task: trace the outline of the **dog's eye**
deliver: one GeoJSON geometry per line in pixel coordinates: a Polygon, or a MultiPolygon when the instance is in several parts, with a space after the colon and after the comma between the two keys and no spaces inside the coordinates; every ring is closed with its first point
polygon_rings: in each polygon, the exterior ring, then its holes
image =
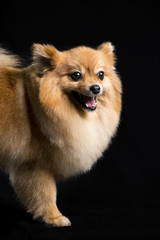
{"type": "Polygon", "coordinates": [[[97,74],[99,79],[102,80],[104,79],[104,72],[103,71],[99,71],[98,74],[97,74]]]}
{"type": "Polygon", "coordinates": [[[72,80],[77,81],[81,79],[82,78],[82,74],[81,73],[77,71],[77,72],[72,73],[71,76],[72,80]]]}

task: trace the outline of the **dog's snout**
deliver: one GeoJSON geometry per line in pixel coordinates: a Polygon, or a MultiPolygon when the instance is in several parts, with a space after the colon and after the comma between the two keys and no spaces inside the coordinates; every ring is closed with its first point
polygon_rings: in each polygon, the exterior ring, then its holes
{"type": "Polygon", "coordinates": [[[90,91],[94,94],[99,94],[101,89],[99,85],[93,85],[90,87],[90,91]]]}

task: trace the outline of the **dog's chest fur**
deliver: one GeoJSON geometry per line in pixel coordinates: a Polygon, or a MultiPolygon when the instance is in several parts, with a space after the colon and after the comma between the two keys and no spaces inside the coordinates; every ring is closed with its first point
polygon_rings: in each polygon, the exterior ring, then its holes
{"type": "Polygon", "coordinates": [[[96,160],[102,156],[102,154],[107,147],[116,129],[119,120],[119,116],[114,111],[109,113],[104,108],[105,112],[101,113],[99,117],[96,112],[90,112],[87,118],[82,118],[77,115],[68,115],[65,120],[64,118],[62,123],[60,119],[53,124],[53,122],[49,127],[49,124],[43,124],[44,128],[45,129],[41,129],[48,135],[47,137],[50,143],[51,155],[50,155],[54,172],[57,178],[64,178],[79,173],[89,170],[96,161],[96,160]]]}

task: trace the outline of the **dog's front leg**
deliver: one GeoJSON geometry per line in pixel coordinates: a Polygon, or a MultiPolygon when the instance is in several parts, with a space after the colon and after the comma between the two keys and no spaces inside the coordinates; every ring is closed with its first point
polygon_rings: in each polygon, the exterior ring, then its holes
{"type": "Polygon", "coordinates": [[[27,211],[33,214],[33,218],[41,218],[45,223],[50,224],[54,226],[67,226],[71,225],[71,224],[68,218],[62,215],[60,211],[58,209],[56,203],[56,185],[53,176],[48,172],[39,168],[35,167],[25,166],[26,167],[21,167],[17,170],[12,179],[12,183],[15,190],[18,196],[24,205],[27,209],[27,211]]]}

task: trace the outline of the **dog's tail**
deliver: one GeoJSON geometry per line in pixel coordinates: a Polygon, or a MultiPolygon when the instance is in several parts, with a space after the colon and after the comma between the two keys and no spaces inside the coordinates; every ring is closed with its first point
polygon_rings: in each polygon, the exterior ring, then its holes
{"type": "Polygon", "coordinates": [[[20,66],[20,60],[18,56],[12,54],[6,50],[2,48],[0,48],[0,68],[7,67],[16,67],[20,66]]]}

